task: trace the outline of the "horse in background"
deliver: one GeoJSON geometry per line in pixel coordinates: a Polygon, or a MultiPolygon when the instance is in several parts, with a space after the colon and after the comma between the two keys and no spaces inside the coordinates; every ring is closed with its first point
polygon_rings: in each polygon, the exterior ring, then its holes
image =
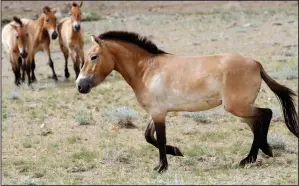
{"type": "Polygon", "coordinates": [[[54,40],[56,39],[58,35],[56,29],[56,19],[55,12],[56,14],[56,9],[52,9],[47,6],[46,6],[41,10],[43,10],[41,14],[37,20],[33,20],[24,18],[21,20],[28,25],[29,34],[33,38],[32,45],[32,49],[31,53],[27,54],[29,55],[29,59],[31,62],[31,79],[33,82],[37,80],[36,79],[34,72],[35,68],[35,61],[34,57],[37,52],[42,51],[46,52],[47,55],[49,60],[48,63],[51,69],[53,74],[52,78],[56,81],[58,80],[54,69],[54,65],[51,57],[50,48],[50,43],[51,39],[54,40]]]}
{"type": "Polygon", "coordinates": [[[14,16],[12,21],[6,25],[4,27],[2,31],[2,41],[5,50],[9,56],[9,58],[15,77],[15,82],[14,80],[15,85],[19,86],[21,84],[20,82],[21,78],[21,74],[20,70],[22,69],[23,74],[22,75],[22,82],[26,81],[25,80],[25,70],[28,77],[28,84],[32,83],[31,82],[30,75],[31,65],[30,67],[30,62],[28,59],[28,55],[31,51],[30,47],[33,43],[29,43],[33,40],[29,38],[28,29],[28,25],[23,23],[18,17],[14,16]]]}
{"type": "Polygon", "coordinates": [[[68,69],[68,59],[69,55],[70,55],[73,62],[73,67],[76,74],[76,78],[78,77],[80,70],[80,61],[82,67],[84,63],[84,41],[83,32],[81,26],[81,12],[80,8],[81,8],[83,3],[82,0],[80,4],[79,4],[75,2],[74,1],[70,7],[70,15],[72,16],[63,19],[58,23],[58,27],[57,27],[59,38],[59,42],[60,48],[64,56],[65,60],[65,78],[69,78],[70,75],[68,69]]]}

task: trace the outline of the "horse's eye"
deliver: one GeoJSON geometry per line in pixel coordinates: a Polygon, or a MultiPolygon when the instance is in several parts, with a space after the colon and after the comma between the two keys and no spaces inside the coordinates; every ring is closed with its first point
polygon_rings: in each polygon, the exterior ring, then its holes
{"type": "Polygon", "coordinates": [[[19,36],[17,34],[16,39],[19,39],[19,36]]]}
{"type": "Polygon", "coordinates": [[[99,56],[95,55],[93,57],[92,55],[90,59],[92,63],[95,63],[99,56]]]}
{"type": "Polygon", "coordinates": [[[46,23],[50,22],[49,21],[48,17],[46,20],[46,23]]]}
{"type": "Polygon", "coordinates": [[[27,32],[26,37],[28,37],[29,36],[27,32]]]}

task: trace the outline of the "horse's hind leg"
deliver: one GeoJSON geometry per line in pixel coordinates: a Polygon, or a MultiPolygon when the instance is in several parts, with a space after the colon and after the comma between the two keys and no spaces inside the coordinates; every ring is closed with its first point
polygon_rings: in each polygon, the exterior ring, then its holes
{"type": "Polygon", "coordinates": [[[260,123],[260,139],[259,148],[267,155],[271,157],[273,157],[273,155],[272,150],[267,141],[267,137],[270,123],[272,116],[272,110],[267,108],[257,108],[257,109],[260,114],[261,115],[255,118],[257,119],[247,118],[243,118],[243,121],[248,124],[252,131],[254,133],[259,124],[255,124],[258,122],[260,123]]]}
{"type": "Polygon", "coordinates": [[[237,107],[233,109],[232,107],[225,107],[226,110],[239,117],[242,117],[244,121],[248,124],[252,131],[254,135],[253,142],[249,153],[246,158],[245,158],[240,162],[240,166],[245,166],[245,164],[247,164],[255,162],[257,158],[258,150],[260,149],[266,154],[270,156],[272,156],[272,151],[270,147],[267,142],[267,137],[270,121],[272,117],[272,111],[269,109],[253,107],[254,106],[250,106],[242,109],[239,109],[242,107],[237,107]]]}
{"type": "MultiPolygon", "coordinates": [[[[157,140],[154,137],[155,128],[154,125],[153,121],[151,120],[148,125],[145,132],[145,137],[147,142],[151,144],[157,148],[158,148],[157,140]]],[[[174,147],[170,145],[166,145],[166,154],[168,154],[176,156],[183,156],[183,155],[180,150],[176,147],[174,147]]]]}

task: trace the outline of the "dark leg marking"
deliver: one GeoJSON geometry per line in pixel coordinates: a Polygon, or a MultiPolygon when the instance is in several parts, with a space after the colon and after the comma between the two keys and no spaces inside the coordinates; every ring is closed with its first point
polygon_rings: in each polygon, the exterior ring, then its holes
{"type": "MultiPolygon", "coordinates": [[[[147,142],[151,144],[157,148],[158,148],[157,140],[154,137],[154,135],[155,129],[153,121],[151,120],[148,124],[148,125],[145,131],[145,138],[147,142]]],[[[175,156],[183,156],[182,152],[176,147],[174,147],[170,145],[166,145],[166,154],[169,154],[175,156]]]]}
{"type": "Polygon", "coordinates": [[[267,141],[267,135],[271,118],[272,116],[272,111],[269,109],[258,108],[259,112],[258,110],[259,115],[255,117],[251,118],[252,125],[252,129],[254,136],[253,141],[250,152],[249,153],[246,158],[245,158],[240,162],[240,166],[244,167],[247,164],[252,163],[256,161],[259,148],[266,154],[270,156],[273,156],[271,148],[268,144],[267,141]]]}
{"type": "Polygon", "coordinates": [[[37,81],[34,71],[36,66],[35,63],[35,59],[33,59],[31,65],[31,71],[32,75],[31,73],[32,78],[31,76],[32,82],[36,82],[37,81]]]}
{"type": "Polygon", "coordinates": [[[160,173],[166,171],[168,168],[168,164],[166,154],[166,139],[165,122],[154,122],[155,127],[157,136],[157,141],[159,152],[159,165],[154,168],[154,170],[158,171],[160,173]]]}
{"type": "Polygon", "coordinates": [[[51,58],[49,58],[49,66],[50,66],[52,70],[53,76],[52,78],[56,81],[58,81],[58,79],[55,72],[54,67],[54,66],[53,62],[51,58]]]}

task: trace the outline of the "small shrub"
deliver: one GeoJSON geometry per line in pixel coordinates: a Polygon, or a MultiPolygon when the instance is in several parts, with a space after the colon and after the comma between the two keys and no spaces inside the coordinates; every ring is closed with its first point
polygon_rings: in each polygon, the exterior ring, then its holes
{"type": "Polygon", "coordinates": [[[82,15],[82,19],[80,19],[84,22],[85,21],[93,21],[101,19],[100,18],[100,17],[97,13],[93,12],[83,12],[82,15]]]}
{"type": "Polygon", "coordinates": [[[84,110],[81,110],[77,112],[76,111],[75,120],[79,125],[87,125],[91,123],[92,121],[92,117],[91,113],[84,110]]]}
{"type": "Polygon", "coordinates": [[[23,141],[23,147],[26,148],[31,148],[32,146],[32,145],[29,141],[25,141],[24,143],[23,141]]]}
{"type": "Polygon", "coordinates": [[[21,98],[19,93],[17,92],[11,92],[8,96],[9,99],[12,100],[20,100],[21,98]]]}
{"type": "Polygon", "coordinates": [[[73,144],[81,140],[81,138],[77,136],[72,136],[67,138],[67,142],[70,144],[73,144]]]}
{"type": "Polygon", "coordinates": [[[192,118],[194,121],[202,123],[209,123],[211,122],[208,118],[206,114],[202,112],[187,112],[183,113],[184,118],[185,117],[192,118]]]}
{"type": "Polygon", "coordinates": [[[129,163],[130,157],[128,152],[118,147],[114,148],[111,149],[107,148],[107,150],[106,150],[104,155],[103,160],[111,163],[112,162],[118,162],[129,163]]]}
{"type": "Polygon", "coordinates": [[[109,118],[114,122],[115,122],[122,128],[136,128],[136,126],[131,122],[135,119],[137,119],[138,115],[134,110],[130,109],[127,107],[119,107],[115,109],[112,109],[108,114],[109,118]]]}
{"type": "Polygon", "coordinates": [[[269,136],[268,138],[268,142],[270,146],[274,149],[281,150],[286,150],[286,143],[283,137],[279,135],[275,135],[273,136],[269,136]]]}
{"type": "Polygon", "coordinates": [[[33,182],[35,181],[28,176],[23,176],[25,177],[21,177],[19,183],[18,181],[18,185],[35,185],[37,184],[33,182]]]}

